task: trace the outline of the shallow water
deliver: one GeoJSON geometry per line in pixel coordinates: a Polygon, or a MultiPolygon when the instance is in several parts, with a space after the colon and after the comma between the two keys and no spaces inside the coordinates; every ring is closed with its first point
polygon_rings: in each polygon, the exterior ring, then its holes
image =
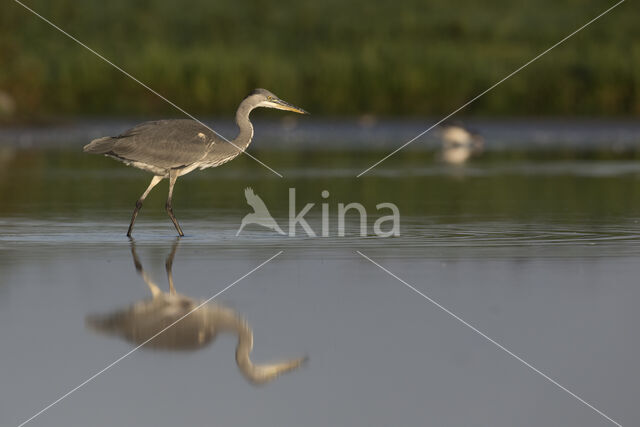
{"type": "MultiPolygon", "coordinates": [[[[257,152],[259,158],[285,175],[280,179],[244,157],[218,169],[194,173],[178,181],[173,208],[186,234],[177,247],[172,273],[177,292],[198,300],[208,299],[280,251],[280,255],[218,296],[214,301],[237,312],[252,327],[255,343],[251,358],[257,364],[308,356],[308,363],[260,387],[247,382],[236,365],[234,334],[220,334],[213,343],[195,351],[163,351],[142,347],[31,421],[29,425],[64,426],[274,425],[376,425],[606,426],[610,422],[357,253],[364,254],[626,427],[640,422],[636,399],[640,374],[635,363],[640,346],[637,333],[640,263],[639,163],[621,160],[555,160],[488,156],[459,169],[438,165],[429,153],[400,155],[359,179],[353,177],[385,153],[315,152],[299,153],[257,152]],[[250,185],[284,229],[288,215],[288,188],[296,188],[297,207],[315,202],[308,221],[318,234],[321,229],[321,202],[329,203],[329,237],[284,236],[252,224],[236,236],[242,217],[250,211],[242,192],[250,185]],[[381,239],[371,233],[377,203],[394,202],[401,212],[401,236],[381,239]],[[361,202],[370,214],[368,236],[361,237],[354,217],[348,219],[346,237],[337,236],[337,203],[361,202]]],[[[165,262],[176,241],[175,232],[163,210],[166,182],[152,192],[139,216],[132,243],[124,236],[133,204],[151,177],[107,159],[82,155],[79,151],[9,150],[1,158],[0,257],[0,425],[16,426],[130,351],[136,344],[117,337],[97,333],[85,325],[86,316],[121,309],[151,296],[133,263],[132,244],[146,273],[166,291],[165,262]]]]}

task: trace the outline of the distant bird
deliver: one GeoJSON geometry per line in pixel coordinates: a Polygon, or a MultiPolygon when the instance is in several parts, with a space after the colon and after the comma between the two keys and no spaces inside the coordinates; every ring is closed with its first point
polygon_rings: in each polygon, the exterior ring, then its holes
{"type": "Polygon", "coordinates": [[[237,137],[230,143],[196,121],[186,119],[145,122],[115,137],[104,137],[94,140],[83,148],[86,153],[101,154],[117,159],[129,165],[155,174],[148,187],[136,202],[127,236],[131,235],[137,215],[150,191],[164,178],[169,178],[169,189],[166,210],[180,236],[184,235],[180,226],[173,213],[172,204],[173,189],[177,178],[194,170],[215,167],[232,160],[248,147],[253,137],[253,127],[249,119],[250,112],[257,107],[263,107],[291,111],[302,114],[309,113],[284,101],[265,89],[255,89],[240,104],[236,113],[236,120],[239,130],[237,137]]]}
{"type": "Polygon", "coordinates": [[[280,234],[285,236],[285,233],[273,218],[261,198],[255,194],[252,188],[248,187],[245,190],[245,196],[248,204],[253,208],[254,212],[248,214],[243,218],[239,229],[236,234],[237,237],[247,224],[257,224],[274,230],[280,234]]]}
{"type": "Polygon", "coordinates": [[[302,365],[306,358],[302,358],[268,364],[255,364],[249,359],[253,344],[253,333],[248,323],[232,309],[213,303],[206,304],[196,309],[202,302],[177,293],[174,286],[172,271],[173,260],[178,246],[177,240],[166,262],[166,270],[170,288],[169,293],[163,292],[153,281],[144,270],[136,252],[134,242],[131,243],[131,251],[136,269],[148,286],[152,294],[152,298],[137,302],[129,307],[106,314],[88,315],[86,321],[89,327],[99,332],[120,337],[136,345],[145,343],[145,348],[160,350],[168,350],[191,351],[200,349],[213,342],[218,333],[230,333],[238,336],[236,351],[236,363],[247,380],[255,384],[267,383],[282,374],[296,369],[302,365]]]}
{"type": "Polygon", "coordinates": [[[442,160],[450,164],[460,165],[466,162],[472,155],[477,154],[482,151],[484,144],[484,138],[476,132],[467,129],[459,124],[448,124],[441,127],[442,149],[442,160]]]}

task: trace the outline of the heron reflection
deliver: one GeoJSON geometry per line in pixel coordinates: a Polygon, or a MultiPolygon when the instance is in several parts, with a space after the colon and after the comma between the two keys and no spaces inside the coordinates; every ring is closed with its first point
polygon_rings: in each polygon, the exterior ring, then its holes
{"type": "Polygon", "coordinates": [[[174,286],[172,271],[173,261],[179,244],[176,240],[166,261],[166,271],[169,284],[169,293],[162,291],[143,268],[136,252],[135,245],[132,240],[131,251],[136,269],[151,291],[151,298],[137,302],[126,308],[105,314],[88,315],[86,320],[89,327],[99,332],[120,337],[134,344],[139,345],[151,339],[145,346],[151,349],[193,351],[204,347],[212,343],[218,333],[229,333],[237,335],[236,360],[238,367],[247,380],[255,384],[267,383],[282,374],[297,369],[307,358],[301,358],[267,364],[255,364],[249,359],[253,344],[253,333],[247,321],[235,311],[219,304],[211,303],[206,304],[192,312],[202,302],[177,293],[174,286]],[[182,320],[177,320],[186,315],[182,320]]]}

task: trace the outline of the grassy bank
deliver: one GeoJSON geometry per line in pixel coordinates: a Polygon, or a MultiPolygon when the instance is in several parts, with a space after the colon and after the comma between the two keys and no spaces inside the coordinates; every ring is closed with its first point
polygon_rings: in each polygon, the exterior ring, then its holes
{"type": "MultiPolygon", "coordinates": [[[[66,0],[28,1],[29,5],[193,114],[230,114],[250,88],[263,86],[317,114],[439,115],[449,113],[614,3],[607,1],[504,1],[478,2],[470,0],[334,1],[262,1],[194,0],[183,3],[165,0],[134,2],[115,0],[103,3],[66,0]]],[[[639,5],[627,2],[468,108],[468,114],[497,115],[640,115],[640,28],[637,24],[639,5]]],[[[18,117],[28,118],[51,115],[134,114],[166,114],[172,108],[13,2],[3,2],[0,8],[0,88],[16,101],[18,117]]]]}

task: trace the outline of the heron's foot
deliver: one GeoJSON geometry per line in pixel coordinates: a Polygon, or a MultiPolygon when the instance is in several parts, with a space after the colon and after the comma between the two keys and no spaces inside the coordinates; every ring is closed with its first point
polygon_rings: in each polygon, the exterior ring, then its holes
{"type": "Polygon", "coordinates": [[[136,202],[136,204],[133,212],[131,221],[128,229],[127,236],[127,237],[131,238],[131,236],[133,229],[134,224],[139,211],[141,209],[143,205],[143,201],[139,198],[136,202]]]}
{"type": "Polygon", "coordinates": [[[170,202],[167,202],[165,206],[166,210],[176,229],[180,237],[184,237],[184,234],[173,212],[172,206],[170,202]]]}
{"type": "Polygon", "coordinates": [[[131,240],[132,238],[133,225],[135,220],[134,218],[131,222],[127,232],[127,238],[128,236],[131,240]]]}

